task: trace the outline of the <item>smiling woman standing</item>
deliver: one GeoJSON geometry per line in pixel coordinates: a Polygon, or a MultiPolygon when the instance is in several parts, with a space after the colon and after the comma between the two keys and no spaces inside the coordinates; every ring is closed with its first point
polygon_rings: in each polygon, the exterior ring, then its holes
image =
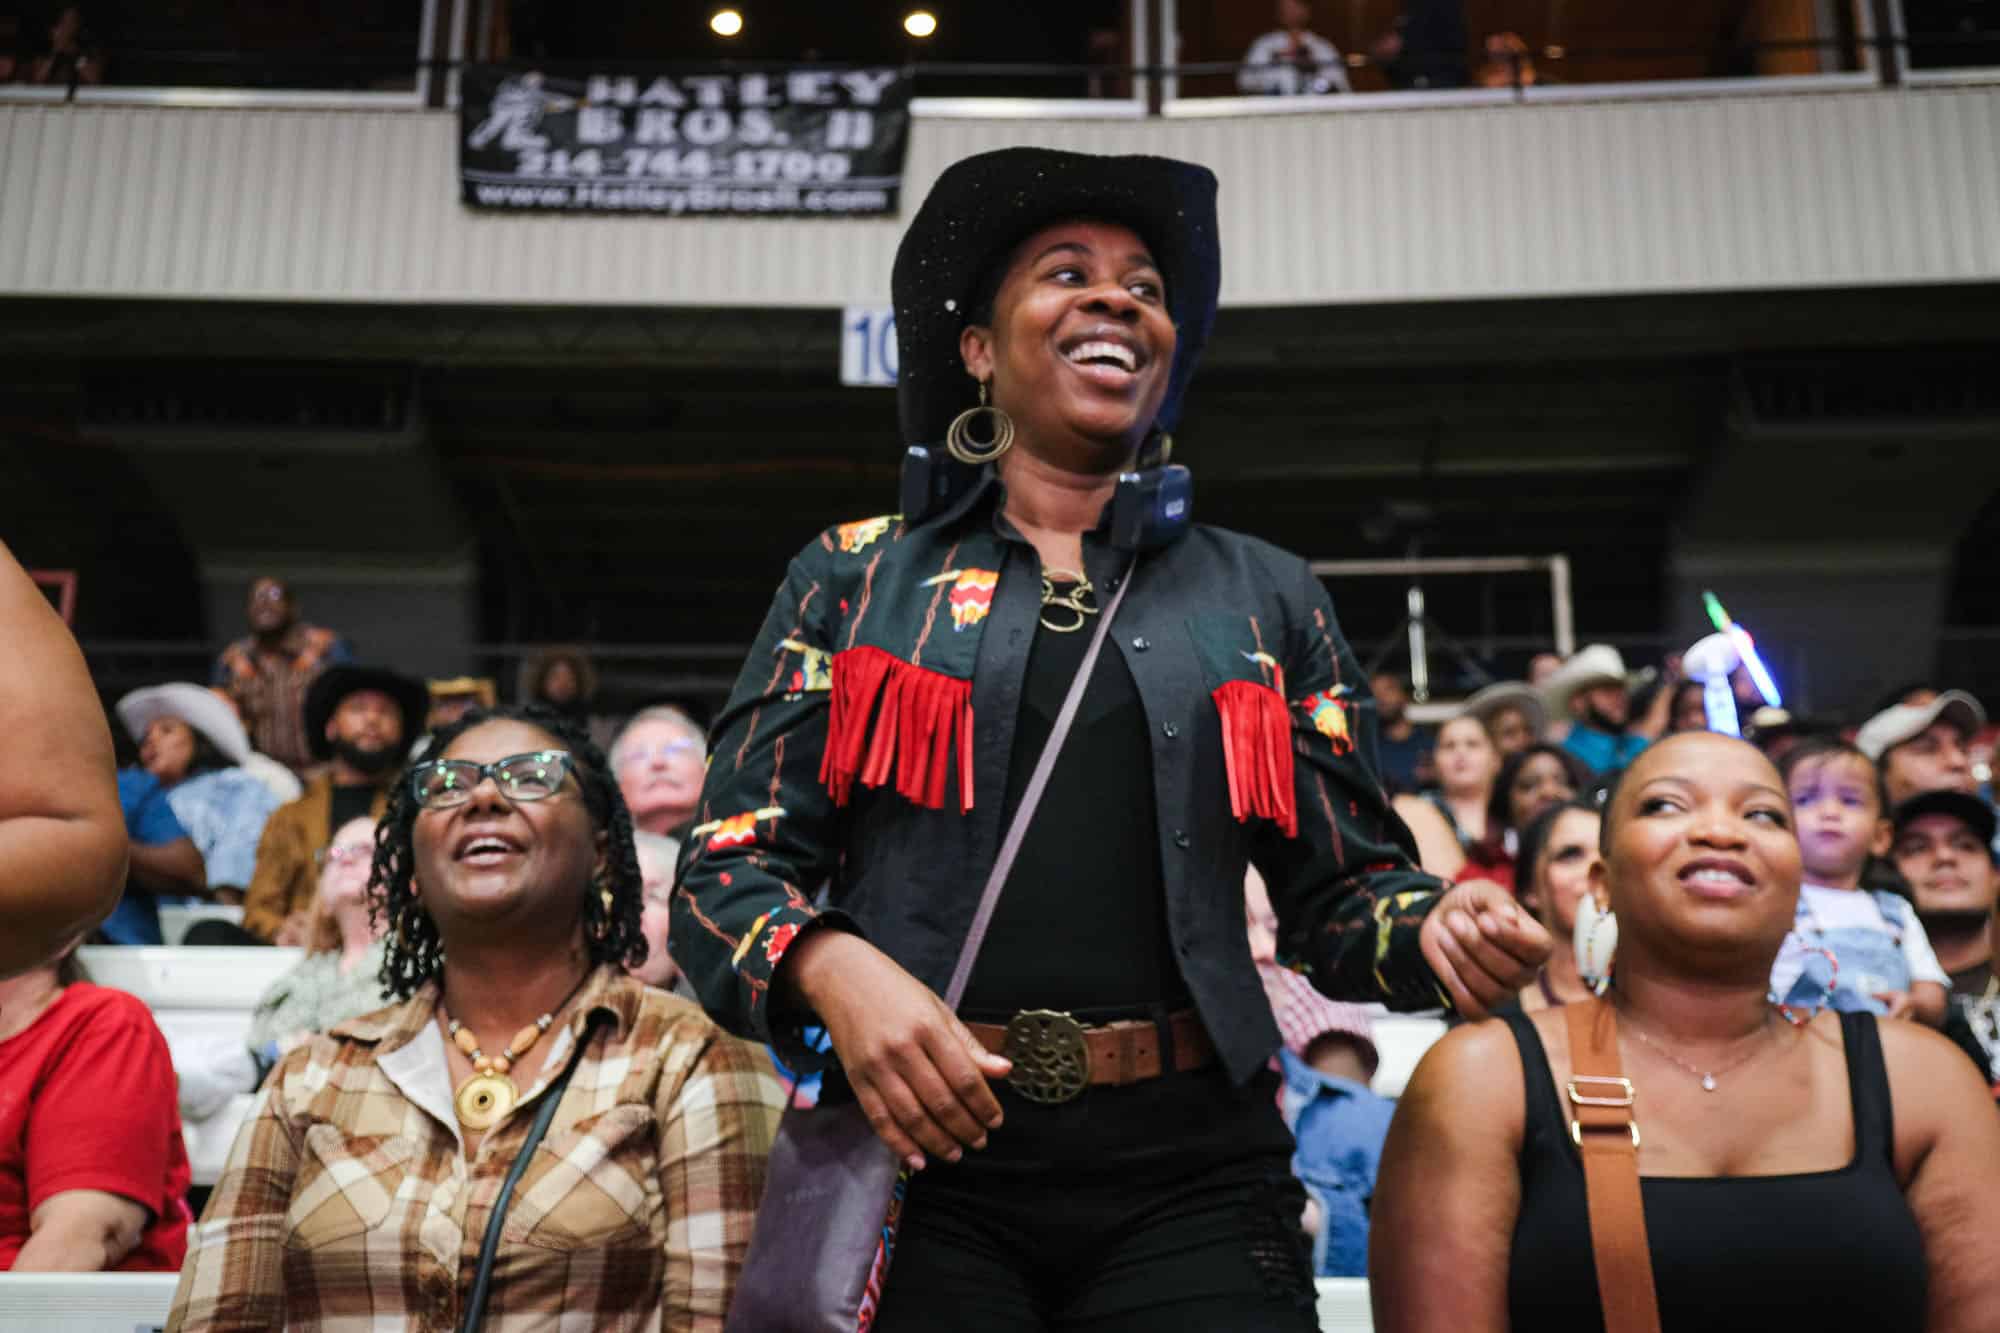
{"type": "Polygon", "coordinates": [[[1547,938],[1492,885],[1453,891],[1418,873],[1374,771],[1374,708],[1324,589],[1302,560],[1254,539],[1188,522],[1188,473],[1169,466],[1169,438],[1215,312],[1219,278],[1215,177],[1203,167],[1153,157],[1101,158],[1024,147],[968,158],[945,171],[909,228],[894,266],[903,440],[911,449],[902,513],[831,527],[794,560],[712,739],[713,758],[675,901],[675,956],[724,1025],[773,1044],[793,1069],[826,1065],[800,1038],[804,1024],[823,1023],[834,1053],[821,1106],[858,1105],[912,1174],[875,1330],[1310,1329],[1314,1294],[1270,1060],[1279,1038],[1246,942],[1242,886],[1251,860],[1271,887],[1282,955],[1331,993],[1418,1008],[1449,1000],[1476,1014],[1533,975],[1547,938]],[[1115,618],[998,900],[957,1014],[942,999],[990,873],[1102,617],[1115,618]]]}
{"type": "Polygon", "coordinates": [[[1777,1326],[1826,1333],[1987,1333],[2000,1326],[2000,1266],[1991,1239],[2000,1226],[2000,1128],[1981,1083],[1950,1042],[1912,1023],[1878,1023],[1871,1013],[1785,1012],[1766,1000],[1771,963],[1791,925],[1802,872],[1786,787],[1771,763],[1746,742],[1703,732],[1675,735],[1645,750],[1624,773],[1601,822],[1602,860],[1589,865],[1590,892],[1618,918],[1611,1004],[1615,1065],[1580,1062],[1570,1039],[1579,1013],[1603,1042],[1598,1000],[1457,1029],[1424,1056],[1402,1099],[1380,1162],[1370,1252],[1375,1328],[1391,1333],[1603,1330],[1592,1234],[1617,1199],[1600,1194],[1601,1129],[1622,1146],[1630,1129],[1662,1333],[1761,1333],[1777,1326]],[[1622,1067],[1630,1124],[1600,1124],[1601,1108],[1622,1105],[1606,1087],[1622,1067]]]}
{"type": "Polygon", "coordinates": [[[389,925],[384,980],[403,1003],[342,1024],[292,1050],[269,1077],[190,1247],[169,1328],[243,1330],[346,1320],[454,1328],[482,1297],[489,1326],[586,1326],[595,1329],[719,1329],[746,1245],[781,1093],[761,1054],[723,1034],[696,1008],[626,976],[624,966],[642,961],[641,884],[629,819],[603,757],[576,723],[535,708],[478,713],[436,734],[431,751],[398,782],[377,840],[371,890],[389,925]]]}

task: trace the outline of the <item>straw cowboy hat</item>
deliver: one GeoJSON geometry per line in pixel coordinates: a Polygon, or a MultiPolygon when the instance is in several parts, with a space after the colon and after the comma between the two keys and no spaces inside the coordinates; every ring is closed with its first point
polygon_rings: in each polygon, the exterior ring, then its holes
{"type": "Polygon", "coordinates": [[[1542,697],[1549,713],[1566,717],[1571,697],[1582,691],[1607,685],[1629,688],[1630,682],[1622,656],[1615,647],[1604,644],[1593,644],[1585,647],[1564,662],[1560,668],[1548,678],[1541,688],[1542,697]]]}
{"type": "Polygon", "coordinates": [[[1535,737],[1539,738],[1547,728],[1547,713],[1540,692],[1523,681],[1501,681],[1482,688],[1465,701],[1461,712],[1476,718],[1484,725],[1490,727],[1494,716],[1508,709],[1515,709],[1522,713],[1535,737]]]}

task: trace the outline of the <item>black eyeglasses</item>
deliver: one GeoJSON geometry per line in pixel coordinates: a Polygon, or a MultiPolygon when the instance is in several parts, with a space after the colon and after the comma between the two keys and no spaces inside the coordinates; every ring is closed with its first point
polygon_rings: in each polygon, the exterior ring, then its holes
{"type": "Polygon", "coordinates": [[[465,760],[440,759],[420,763],[411,770],[408,779],[411,796],[423,809],[436,810],[454,807],[469,801],[475,788],[489,775],[508,801],[537,801],[550,797],[560,789],[573,766],[572,755],[562,750],[544,750],[505,757],[485,765],[465,760]]]}

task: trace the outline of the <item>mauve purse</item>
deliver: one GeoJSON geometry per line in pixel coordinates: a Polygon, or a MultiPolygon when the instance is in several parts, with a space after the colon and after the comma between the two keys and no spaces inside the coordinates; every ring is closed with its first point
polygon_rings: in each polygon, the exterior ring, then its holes
{"type": "MultiPolygon", "coordinates": [[[[873,1325],[893,1251],[908,1180],[907,1170],[876,1134],[857,1101],[785,1111],[768,1158],[766,1185],[724,1333],[868,1333],[873,1325]]],[[[944,997],[947,1008],[957,1011],[1002,889],[1071,725],[1112,621],[1133,577],[1129,567],[1098,623],[1002,843],[944,997]]]]}

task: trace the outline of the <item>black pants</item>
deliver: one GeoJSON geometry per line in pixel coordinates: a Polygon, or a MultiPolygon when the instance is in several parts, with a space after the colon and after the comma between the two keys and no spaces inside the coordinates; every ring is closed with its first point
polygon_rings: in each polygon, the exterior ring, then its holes
{"type": "Polygon", "coordinates": [[[1115,1089],[1092,1089],[1061,1107],[1036,1106],[999,1084],[1006,1121],[988,1145],[956,1166],[934,1161],[911,1186],[875,1333],[1292,1333],[1317,1329],[1309,1243],[1299,1224],[1306,1196],[1288,1169],[1293,1145],[1275,1106],[1277,1075],[1262,1075],[1240,1090],[1215,1067],[1115,1089]]]}

